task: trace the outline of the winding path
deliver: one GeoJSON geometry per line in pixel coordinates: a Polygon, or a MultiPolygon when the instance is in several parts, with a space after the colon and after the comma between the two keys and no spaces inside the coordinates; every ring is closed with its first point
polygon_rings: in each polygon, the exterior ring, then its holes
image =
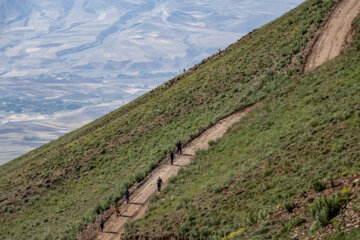
{"type": "Polygon", "coordinates": [[[156,185],[157,179],[160,175],[163,181],[163,189],[168,184],[169,178],[177,174],[180,168],[186,167],[194,156],[196,151],[200,149],[206,149],[208,146],[208,142],[222,137],[233,124],[238,121],[257,105],[255,104],[233,114],[221,120],[198,136],[198,137],[188,143],[183,150],[183,155],[176,155],[174,165],[171,165],[166,161],[153,171],[139,187],[135,189],[135,191],[131,193],[130,204],[122,203],[119,208],[122,215],[118,216],[113,212],[105,223],[104,231],[98,234],[96,238],[98,240],[119,240],[123,231],[123,227],[125,223],[142,217],[146,210],[150,197],[154,194],[158,194],[156,185]]]}
{"type": "Polygon", "coordinates": [[[360,13],[360,0],[342,0],[333,12],[328,20],[322,28],[315,43],[312,48],[310,54],[307,59],[307,62],[305,66],[305,71],[310,70],[319,66],[323,63],[339,55],[343,50],[349,40],[351,33],[351,26],[352,22],[356,16],[360,13]]]}

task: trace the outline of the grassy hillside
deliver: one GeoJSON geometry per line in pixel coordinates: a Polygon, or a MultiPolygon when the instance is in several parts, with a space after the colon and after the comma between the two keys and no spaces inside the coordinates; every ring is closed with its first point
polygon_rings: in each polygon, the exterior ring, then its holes
{"type": "Polygon", "coordinates": [[[121,197],[125,187],[133,184],[144,178],[174,146],[177,139],[186,140],[220,118],[244,106],[273,95],[278,89],[294,82],[302,64],[302,52],[327,14],[338,0],[309,0],[302,5],[280,18],[253,32],[214,57],[115,111],[93,122],[0,167],[0,238],[15,239],[71,239],[88,223],[94,221],[95,217],[121,197]]]}
{"type": "MultiPolygon", "coordinates": [[[[360,14],[353,24],[356,34],[351,47],[347,52],[305,75],[289,78],[289,84],[284,85],[268,97],[257,107],[232,128],[224,138],[212,143],[209,150],[198,152],[191,165],[175,177],[159,197],[154,197],[144,218],[126,226],[126,236],[176,237],[182,239],[220,239],[238,231],[231,239],[289,239],[291,229],[306,223],[305,219],[294,217],[286,219],[265,219],[269,213],[280,207],[291,211],[295,206],[290,206],[294,198],[307,194],[306,190],[320,186],[321,182],[333,180],[341,176],[359,172],[360,168],[360,35],[360,14]]],[[[349,233],[340,233],[330,239],[359,239],[359,228],[349,233]]],[[[311,231],[304,233],[310,237],[320,228],[315,217],[310,217],[311,231]]],[[[360,203],[358,199],[355,212],[359,211],[360,203]]],[[[315,203],[307,206],[310,209],[315,203]]]]}

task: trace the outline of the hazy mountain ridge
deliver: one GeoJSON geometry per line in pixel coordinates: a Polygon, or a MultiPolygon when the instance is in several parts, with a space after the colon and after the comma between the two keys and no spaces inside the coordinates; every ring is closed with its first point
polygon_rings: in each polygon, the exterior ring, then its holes
{"type": "MultiPolygon", "coordinates": [[[[205,2],[201,1],[159,1],[141,0],[134,1],[70,0],[62,1],[6,0],[0,2],[0,94],[0,114],[3,119],[0,125],[0,130],[9,134],[0,136],[0,148],[5,149],[1,152],[0,161],[7,161],[32,149],[22,139],[35,136],[41,139],[56,139],[59,134],[55,126],[53,134],[47,131],[29,132],[26,125],[46,125],[56,123],[62,134],[64,128],[68,129],[69,123],[63,120],[69,118],[60,116],[69,114],[78,120],[78,124],[71,123],[71,130],[99,117],[157,86],[213,53],[226,46],[251,30],[262,25],[301,2],[303,0],[251,1],[233,1],[235,0],[205,2]],[[64,106],[68,104],[79,107],[72,113],[64,106]],[[29,106],[30,102],[40,106],[29,106]],[[16,101],[16,108],[10,108],[16,101]],[[42,136],[51,134],[50,138],[42,136]],[[13,139],[8,141],[2,139],[13,139]]],[[[40,141],[37,146],[45,143],[40,141]]]]}
{"type": "Polygon", "coordinates": [[[175,1],[136,1],[131,3],[127,1],[76,1],[69,0],[60,2],[10,1],[4,1],[2,5],[3,13],[0,18],[1,22],[2,34],[0,50],[4,55],[0,60],[3,66],[2,77],[37,76],[41,74],[56,77],[64,72],[69,72],[88,77],[108,77],[109,73],[113,77],[120,73],[136,74],[140,72],[177,72],[185,66],[190,66],[197,61],[217,51],[217,48],[225,46],[247,32],[258,26],[257,22],[265,23],[277,12],[283,11],[302,1],[295,1],[280,6],[283,10],[275,8],[276,3],[271,5],[265,1],[261,3],[250,3],[245,1],[236,4],[231,0],[224,2],[216,1],[203,3],[190,1],[179,3],[175,1]],[[271,9],[266,12],[256,11],[260,4],[264,4],[271,9]],[[113,64],[117,66],[113,74],[107,66],[113,64]],[[93,71],[77,71],[82,65],[84,69],[93,71]],[[257,21],[251,17],[256,15],[257,21]]]}

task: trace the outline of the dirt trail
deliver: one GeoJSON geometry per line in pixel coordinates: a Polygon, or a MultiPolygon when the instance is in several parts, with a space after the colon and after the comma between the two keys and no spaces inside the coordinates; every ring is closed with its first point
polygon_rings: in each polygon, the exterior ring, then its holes
{"type": "Polygon", "coordinates": [[[323,63],[339,55],[344,49],[351,33],[351,24],[354,19],[360,12],[360,0],[344,0],[340,2],[330,17],[321,30],[311,50],[311,52],[307,59],[307,62],[305,67],[305,71],[315,68],[319,66],[323,63]]]}
{"type": "Polygon", "coordinates": [[[194,156],[196,151],[200,149],[207,149],[209,140],[214,140],[222,137],[231,126],[256,106],[254,105],[248,107],[241,111],[235,113],[221,120],[201,134],[196,138],[188,143],[183,150],[183,155],[176,155],[173,166],[168,163],[162,164],[151,173],[147,178],[144,183],[139,186],[135,191],[131,193],[130,202],[129,204],[124,203],[120,206],[121,216],[116,216],[113,212],[105,224],[104,231],[98,234],[96,238],[98,240],[116,240],[120,239],[121,234],[123,231],[123,227],[125,223],[142,217],[146,211],[148,202],[150,198],[153,194],[158,194],[156,185],[157,179],[160,175],[163,181],[163,189],[168,184],[169,178],[177,174],[180,168],[186,167],[194,156]]]}

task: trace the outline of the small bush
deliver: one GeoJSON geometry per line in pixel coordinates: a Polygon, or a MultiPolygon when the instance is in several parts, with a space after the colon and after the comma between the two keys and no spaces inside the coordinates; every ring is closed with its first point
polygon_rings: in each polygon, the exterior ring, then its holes
{"type": "Polygon", "coordinates": [[[102,203],[97,203],[94,209],[94,210],[97,215],[103,212],[104,209],[102,205],[100,204],[102,203]]]}
{"type": "Polygon", "coordinates": [[[289,233],[292,229],[301,225],[305,222],[307,221],[303,218],[299,217],[296,217],[292,219],[281,229],[281,231],[280,235],[281,234],[289,233]]]}
{"type": "Polygon", "coordinates": [[[323,227],[329,224],[332,218],[333,218],[339,214],[342,207],[348,200],[346,197],[342,197],[339,193],[335,195],[327,197],[323,197],[317,200],[310,205],[309,210],[310,213],[314,221],[312,229],[315,230],[319,228],[319,227],[323,227]]]}
{"type": "Polygon", "coordinates": [[[258,224],[259,218],[254,212],[249,212],[251,213],[248,213],[246,220],[245,219],[246,225],[251,226],[255,225],[257,222],[258,224]]]}
{"type": "Polygon", "coordinates": [[[208,143],[209,146],[213,146],[218,142],[215,140],[210,140],[208,143]]]}
{"type": "Polygon", "coordinates": [[[347,170],[338,174],[339,177],[343,176],[347,176],[352,174],[355,173],[349,170],[347,170]]]}
{"type": "Polygon", "coordinates": [[[147,173],[146,171],[141,171],[143,172],[137,172],[134,177],[136,182],[137,182],[137,183],[141,181],[146,177],[147,173]]]}
{"type": "Polygon", "coordinates": [[[316,179],[312,181],[311,184],[311,188],[315,190],[316,192],[320,192],[324,190],[325,189],[325,185],[324,182],[323,182],[318,179],[316,179]]]}
{"type": "Polygon", "coordinates": [[[287,201],[284,205],[284,209],[289,213],[291,213],[296,206],[294,202],[292,201],[288,202],[287,201]]]}
{"type": "Polygon", "coordinates": [[[340,195],[343,197],[348,197],[350,194],[352,190],[350,189],[352,188],[345,187],[340,191],[340,195]]]}
{"type": "Polygon", "coordinates": [[[135,222],[126,222],[124,225],[124,227],[125,231],[129,231],[133,230],[135,226],[135,222]]]}
{"type": "Polygon", "coordinates": [[[218,194],[222,192],[225,188],[225,186],[221,185],[214,185],[211,190],[212,192],[218,194]]]}

